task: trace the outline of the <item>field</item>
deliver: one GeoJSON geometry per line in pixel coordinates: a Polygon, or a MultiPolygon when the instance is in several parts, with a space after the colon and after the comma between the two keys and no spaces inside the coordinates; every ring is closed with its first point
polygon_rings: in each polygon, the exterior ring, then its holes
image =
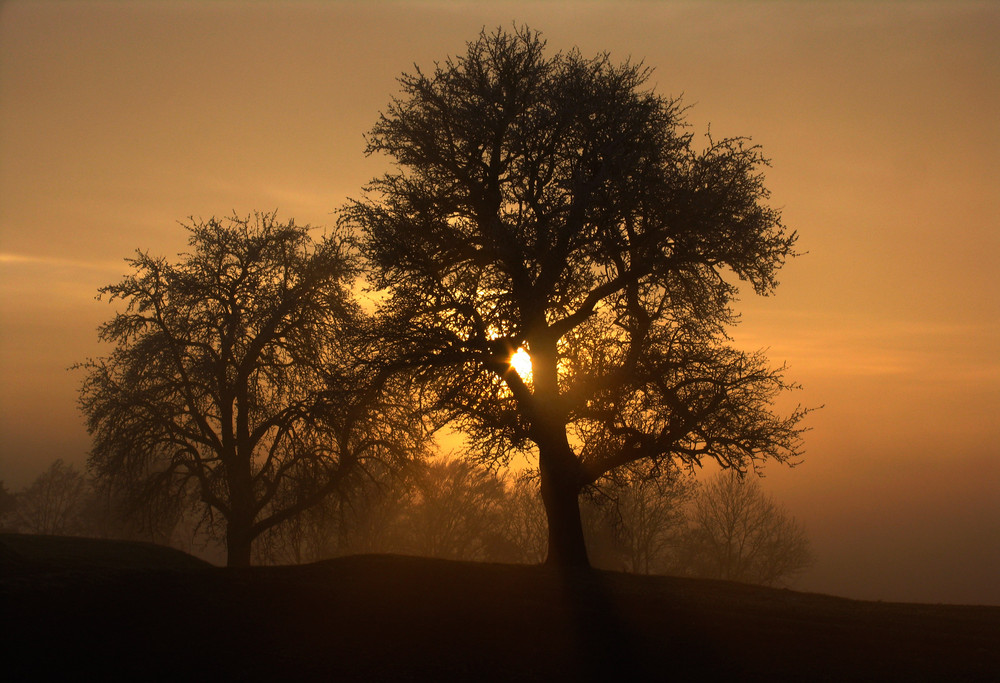
{"type": "Polygon", "coordinates": [[[230,569],[212,567],[180,552],[146,544],[8,535],[0,535],[0,607],[6,632],[2,642],[4,680],[337,681],[585,681],[660,680],[857,681],[1000,681],[1000,607],[873,603],[723,582],[599,572],[569,572],[543,567],[466,563],[397,556],[354,556],[301,566],[230,569]]]}

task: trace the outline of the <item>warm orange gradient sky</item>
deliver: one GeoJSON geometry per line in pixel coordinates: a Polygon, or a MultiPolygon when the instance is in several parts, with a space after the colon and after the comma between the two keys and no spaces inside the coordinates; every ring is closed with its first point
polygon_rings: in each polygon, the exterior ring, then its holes
{"type": "Polygon", "coordinates": [[[659,92],[684,96],[696,134],[750,135],[774,162],[767,181],[788,225],[800,231],[803,256],[788,264],[775,297],[745,301],[738,343],[764,348],[805,387],[794,400],[826,407],[811,418],[804,462],[794,470],[770,466],[763,485],[806,525],[820,561],[798,587],[856,597],[895,600],[1000,603],[1000,149],[1000,3],[476,2],[418,2],[5,2],[0,9],[0,478],[17,490],[59,457],[82,464],[89,443],[74,401],[80,377],[65,368],[101,351],[94,329],[112,310],[93,299],[96,288],[121,277],[124,257],[138,247],[173,257],[185,244],[178,218],[277,208],[280,216],[318,225],[333,223],[332,212],[384,166],[384,160],[363,158],[363,136],[396,89],[397,74],[459,52],[482,29],[524,23],[543,32],[551,47],[646,61],[659,92]]]}

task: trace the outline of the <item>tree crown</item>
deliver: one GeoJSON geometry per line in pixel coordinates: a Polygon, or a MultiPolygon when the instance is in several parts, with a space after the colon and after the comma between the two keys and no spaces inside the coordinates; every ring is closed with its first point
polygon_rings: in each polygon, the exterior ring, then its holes
{"type": "Polygon", "coordinates": [[[560,423],[580,446],[581,481],[592,482],[605,471],[643,457],[679,456],[693,462],[708,454],[738,468],[766,455],[784,460],[796,451],[798,411],[787,419],[774,416],[765,405],[788,384],[758,356],[727,348],[725,328],[736,321],[734,275],[763,295],[775,289],[777,270],[792,253],[796,236],[782,225],[779,212],[768,206],[762,171],[768,161],[743,137],[712,141],[696,150],[679,100],[660,96],[647,87],[650,70],[640,63],[614,64],[607,54],[585,59],[577,50],[547,56],[541,35],[526,29],[480,34],[463,55],[399,78],[402,93],[393,99],[368,136],[368,153],[386,153],[398,167],[368,185],[366,197],[345,207],[343,221],[361,229],[363,252],[374,269],[374,286],[391,290],[387,334],[401,363],[418,369],[449,416],[460,416],[482,450],[498,455],[543,438],[539,425],[560,423]],[[524,346],[534,363],[530,383],[510,369],[510,353],[524,346]]]}

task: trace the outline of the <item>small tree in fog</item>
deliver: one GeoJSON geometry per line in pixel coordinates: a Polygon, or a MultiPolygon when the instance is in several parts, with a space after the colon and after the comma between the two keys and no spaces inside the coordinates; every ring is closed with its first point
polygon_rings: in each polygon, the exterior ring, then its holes
{"type": "Polygon", "coordinates": [[[398,514],[399,501],[410,493],[407,475],[414,463],[410,462],[403,468],[382,466],[378,463],[370,463],[366,470],[343,482],[335,495],[269,529],[259,537],[254,547],[254,561],[266,564],[297,564],[316,561],[346,554],[382,552],[399,552],[388,539],[394,538],[392,527],[398,514]]]}
{"type": "Polygon", "coordinates": [[[22,491],[14,495],[16,507],[12,515],[12,526],[21,532],[37,534],[60,535],[76,535],[86,530],[85,513],[92,493],[84,473],[59,459],[22,491]]]}
{"type": "Polygon", "coordinates": [[[17,507],[15,496],[7,489],[4,482],[0,480],[0,532],[12,530],[13,519],[13,515],[17,507]]]}
{"type": "Polygon", "coordinates": [[[545,562],[547,550],[547,527],[542,499],[540,493],[537,478],[522,473],[511,478],[508,483],[506,494],[507,501],[504,507],[504,534],[508,541],[511,554],[504,560],[532,564],[545,562]]]}
{"type": "Polygon", "coordinates": [[[330,496],[313,506],[267,530],[256,539],[253,547],[252,558],[255,563],[264,564],[299,564],[323,559],[323,548],[337,537],[337,521],[336,514],[339,497],[330,496]]]}
{"type": "Polygon", "coordinates": [[[193,490],[180,491],[170,488],[157,486],[155,480],[147,482],[143,487],[141,482],[130,482],[127,487],[123,478],[111,479],[105,477],[92,480],[93,494],[89,501],[87,515],[89,535],[96,537],[143,541],[176,547],[189,553],[199,549],[195,539],[201,536],[205,541],[212,535],[210,519],[203,519],[201,504],[193,490]]]}
{"type": "Polygon", "coordinates": [[[733,472],[724,472],[717,475],[701,488],[691,508],[689,526],[685,542],[684,553],[688,573],[699,577],[714,578],[776,586],[789,585],[814,562],[805,529],[763,492],[758,481],[749,477],[743,478],[733,472]]]}
{"type": "Polygon", "coordinates": [[[695,482],[689,474],[676,468],[671,473],[655,474],[647,471],[648,467],[632,467],[616,473],[600,483],[599,509],[610,524],[613,536],[613,552],[618,562],[614,568],[634,573],[664,573],[672,568],[684,534],[686,518],[686,506],[694,493],[695,482]]]}
{"type": "Polygon", "coordinates": [[[404,538],[409,539],[408,550],[422,555],[452,559],[477,560],[492,559],[503,547],[503,531],[506,502],[504,481],[491,470],[468,460],[446,458],[428,463],[415,476],[413,494],[401,520],[404,538]]]}

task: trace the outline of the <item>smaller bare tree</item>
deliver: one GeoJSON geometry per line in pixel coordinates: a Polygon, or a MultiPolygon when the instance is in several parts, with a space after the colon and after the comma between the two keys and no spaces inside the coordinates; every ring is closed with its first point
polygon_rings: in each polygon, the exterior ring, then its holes
{"type": "Polygon", "coordinates": [[[674,564],[686,527],[686,509],[696,487],[692,476],[671,463],[666,464],[673,471],[663,472],[648,464],[635,463],[631,466],[615,472],[601,480],[594,499],[611,529],[615,568],[636,574],[668,573],[674,564]]]}
{"type": "Polygon", "coordinates": [[[0,480],[0,532],[4,532],[11,531],[14,520],[13,518],[17,508],[17,502],[15,496],[7,488],[4,482],[0,480]]]}
{"type": "Polygon", "coordinates": [[[486,467],[467,460],[445,458],[428,463],[415,477],[414,496],[401,522],[413,544],[410,550],[423,555],[450,559],[481,560],[492,559],[503,544],[503,518],[505,513],[506,491],[503,479],[486,467]]]}
{"type": "MultiPolygon", "coordinates": [[[[415,460],[402,468],[374,463],[345,480],[335,493],[316,505],[270,529],[260,536],[254,547],[254,561],[263,564],[298,564],[358,553],[400,552],[394,527],[413,486],[412,473],[419,464],[422,453],[418,451],[414,453],[415,460]]],[[[288,495],[296,494],[292,489],[288,495]]]]}
{"type": "Polygon", "coordinates": [[[715,578],[774,586],[788,586],[815,561],[803,527],[762,490],[757,480],[729,471],[721,473],[704,485],[692,504],[684,548],[684,559],[687,573],[704,578],[715,578]]]}
{"type": "Polygon", "coordinates": [[[40,475],[26,489],[14,495],[16,508],[12,515],[14,528],[27,533],[53,535],[76,535],[84,531],[84,515],[91,489],[83,472],[59,459],[40,475]]]}
{"type": "Polygon", "coordinates": [[[544,513],[544,506],[539,489],[538,479],[529,472],[523,472],[509,478],[507,488],[504,521],[504,534],[509,546],[509,554],[503,560],[517,563],[540,564],[546,560],[548,531],[544,513]]]}

